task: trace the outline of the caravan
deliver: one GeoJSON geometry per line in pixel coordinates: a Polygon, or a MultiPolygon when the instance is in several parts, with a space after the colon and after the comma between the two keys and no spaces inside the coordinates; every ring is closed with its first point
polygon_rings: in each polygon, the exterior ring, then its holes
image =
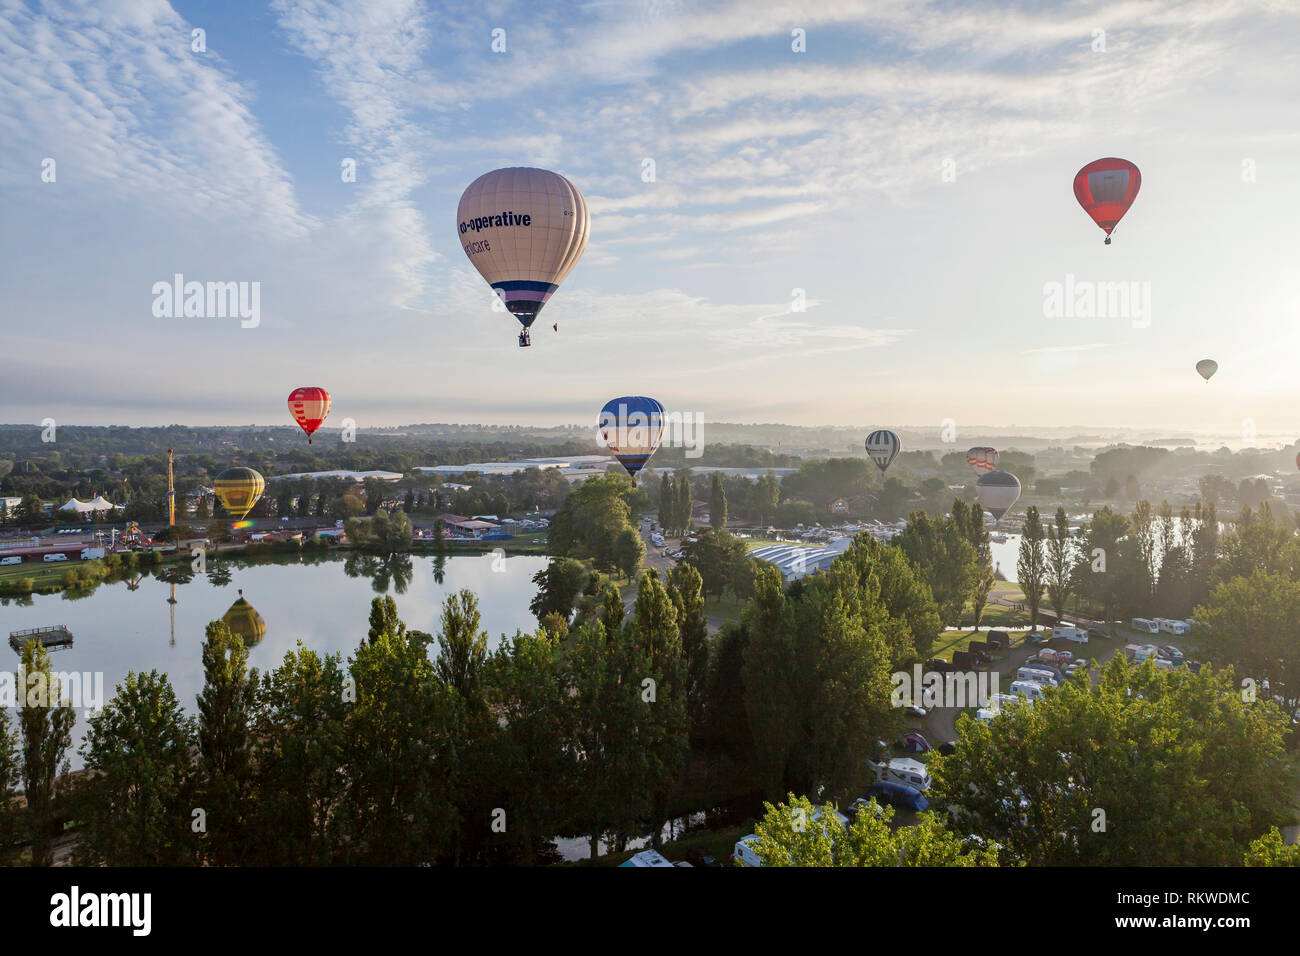
{"type": "Polygon", "coordinates": [[[1010,693],[1015,696],[1022,696],[1032,700],[1038,700],[1043,698],[1045,688],[1043,684],[1032,681],[1022,680],[1015,680],[1010,686],[1010,693]]]}
{"type": "Polygon", "coordinates": [[[1033,682],[1046,685],[1059,686],[1058,676],[1053,672],[1045,669],[1025,666],[1018,669],[1016,675],[1017,680],[1033,682]]]}
{"type": "Polygon", "coordinates": [[[925,791],[930,788],[932,780],[924,764],[917,760],[907,757],[890,759],[887,763],[874,762],[870,764],[877,775],[877,781],[901,784],[915,788],[920,791],[925,791]]]}
{"type": "Polygon", "coordinates": [[[1142,618],[1133,618],[1131,624],[1133,629],[1141,632],[1150,633],[1159,633],[1160,629],[1158,623],[1154,620],[1142,618]]]}
{"type": "Polygon", "coordinates": [[[1190,627],[1185,620],[1157,618],[1158,630],[1177,635],[1182,635],[1190,632],[1190,627]]]}

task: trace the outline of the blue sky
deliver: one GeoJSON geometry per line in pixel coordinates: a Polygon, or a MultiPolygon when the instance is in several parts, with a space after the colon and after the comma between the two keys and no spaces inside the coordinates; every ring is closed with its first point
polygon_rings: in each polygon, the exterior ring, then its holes
{"type": "Polygon", "coordinates": [[[1262,434],[1300,429],[1292,358],[1299,348],[1300,56],[1294,48],[1300,7],[1266,0],[1033,3],[771,2],[424,3],[411,0],[352,2],[0,2],[0,245],[7,358],[0,421],[139,424],[281,422],[293,386],[319,383],[335,394],[335,415],[378,426],[422,421],[559,423],[592,420],[609,396],[644,393],[711,420],[862,424],[1079,425],[1235,430],[1248,418],[1262,434]],[[513,319],[492,310],[489,290],[463,256],[454,227],[458,196],[478,174],[503,165],[539,165],[568,175],[589,199],[592,238],[584,257],[544,311],[530,350],[515,348],[513,319]],[[152,286],[180,271],[190,280],[260,282],[262,322],[154,317],[152,286]],[[1142,167],[1143,189],[1110,247],[1072,198],[1071,177],[1086,162],[1113,154],[1142,167]],[[1150,319],[1045,317],[1044,286],[1075,281],[1150,284],[1150,319]],[[1205,356],[1221,362],[1209,387],[1192,370],[1205,356]],[[341,182],[340,163],[356,160],[357,182],[341,182]],[[191,51],[192,29],[206,30],[206,52],[191,51]],[[806,31],[806,53],[792,51],[792,29],[806,31]],[[41,181],[44,159],[55,159],[55,182],[41,181]],[[491,49],[496,28],[505,30],[505,53],[491,49]]]}

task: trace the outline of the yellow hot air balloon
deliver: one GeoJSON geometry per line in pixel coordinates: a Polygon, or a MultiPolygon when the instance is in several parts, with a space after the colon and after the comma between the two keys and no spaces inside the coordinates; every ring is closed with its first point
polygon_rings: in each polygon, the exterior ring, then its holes
{"type": "Polygon", "coordinates": [[[246,467],[236,467],[227,470],[218,475],[214,484],[215,494],[229,513],[237,520],[243,518],[256,504],[265,488],[265,480],[257,471],[246,467]]]}
{"type": "Polygon", "coordinates": [[[239,597],[226,612],[222,619],[232,633],[242,638],[246,647],[251,647],[262,640],[266,633],[266,626],[263,618],[243,596],[240,589],[239,597]]]}

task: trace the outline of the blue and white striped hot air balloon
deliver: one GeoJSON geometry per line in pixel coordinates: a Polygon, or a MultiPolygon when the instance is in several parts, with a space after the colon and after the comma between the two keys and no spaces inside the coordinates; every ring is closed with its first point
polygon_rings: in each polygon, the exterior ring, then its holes
{"type": "Polygon", "coordinates": [[[867,436],[865,446],[868,456],[873,460],[883,474],[901,449],[901,441],[897,434],[889,430],[880,429],[874,431],[867,436]]]}
{"type": "Polygon", "coordinates": [[[627,396],[609,400],[601,410],[599,424],[602,439],[635,482],[637,473],[643,468],[660,444],[664,428],[664,408],[657,400],[643,396],[627,396]]]}

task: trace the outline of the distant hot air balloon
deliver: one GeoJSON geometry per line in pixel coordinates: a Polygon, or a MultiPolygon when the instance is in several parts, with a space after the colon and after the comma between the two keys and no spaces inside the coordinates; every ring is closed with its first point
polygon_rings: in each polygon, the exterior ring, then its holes
{"type": "Polygon", "coordinates": [[[609,400],[601,410],[599,424],[602,439],[635,482],[637,474],[644,466],[660,444],[664,427],[664,408],[656,399],[642,396],[627,396],[609,400]]]}
{"type": "Polygon", "coordinates": [[[308,436],[310,445],[313,433],[318,429],[330,412],[332,404],[331,396],[325,389],[313,386],[295,388],[288,397],[288,407],[292,416],[308,436]]]}
{"type": "Polygon", "coordinates": [[[546,170],[527,167],[509,167],[488,172],[472,182],[461,197],[457,213],[459,240],[473,265],[524,327],[519,336],[519,346],[530,346],[529,328],[547,301],[576,264],[586,248],[591,224],[586,201],[575,185],[562,175],[546,170]]]}
{"type": "Polygon", "coordinates": [[[875,463],[883,474],[901,449],[901,440],[892,430],[875,430],[866,437],[865,448],[868,455],[875,463]]]}
{"type": "Polygon", "coordinates": [[[966,461],[973,469],[977,476],[996,469],[999,457],[998,451],[992,447],[984,446],[976,446],[969,449],[966,455],[966,461]]]}
{"type": "Polygon", "coordinates": [[[241,589],[238,598],[223,616],[222,620],[232,633],[242,638],[246,647],[251,647],[259,642],[265,637],[266,631],[265,621],[252,605],[244,598],[241,589]]]}
{"type": "Polygon", "coordinates": [[[1128,210],[1135,199],[1141,186],[1141,174],[1136,165],[1124,159],[1106,158],[1089,163],[1078,172],[1074,179],[1074,191],[1078,201],[1085,211],[1106,233],[1105,244],[1111,244],[1111,233],[1128,210]]]}
{"type": "Polygon", "coordinates": [[[1300,453],[1297,453],[1296,460],[1297,468],[1300,469],[1300,453]]]}
{"type": "Polygon", "coordinates": [[[1208,384],[1209,379],[1217,372],[1218,364],[1215,360],[1204,359],[1197,362],[1195,367],[1197,371],[1205,380],[1208,384]]]}
{"type": "Polygon", "coordinates": [[[246,467],[233,467],[219,474],[214,483],[215,494],[229,513],[237,520],[244,518],[257,502],[265,488],[265,480],[257,471],[246,467]]]}
{"type": "Polygon", "coordinates": [[[980,477],[977,482],[977,493],[980,504],[997,519],[1001,519],[1006,512],[1015,504],[1021,494],[1021,485],[1019,479],[1012,474],[1002,471],[991,471],[980,477]]]}

